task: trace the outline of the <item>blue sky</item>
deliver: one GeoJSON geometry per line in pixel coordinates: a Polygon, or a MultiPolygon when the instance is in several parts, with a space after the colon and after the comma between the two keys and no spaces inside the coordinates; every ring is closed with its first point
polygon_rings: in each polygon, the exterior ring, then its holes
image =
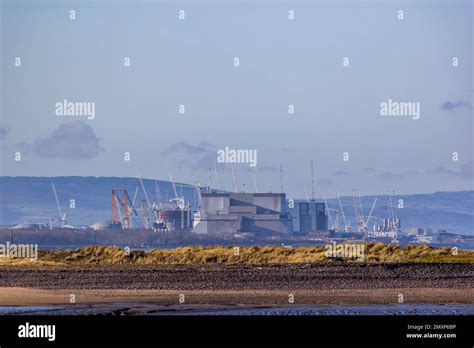
{"type": "MultiPolygon", "coordinates": [[[[2,0],[1,92],[2,96],[0,128],[1,175],[33,175],[136,176],[138,171],[143,177],[168,179],[170,171],[177,180],[189,182],[194,178],[206,184],[219,148],[254,149],[258,152],[257,178],[260,191],[278,191],[280,186],[279,167],[283,165],[283,186],[290,196],[304,196],[304,185],[310,191],[310,161],[314,160],[318,192],[349,194],[356,186],[364,194],[382,194],[391,189],[401,194],[473,189],[473,136],[472,1],[197,1],[193,2],[147,1],[20,1],[2,0]],[[407,117],[385,117],[380,115],[380,103],[389,100],[421,103],[421,117],[417,120],[407,117]],[[96,102],[96,118],[55,116],[55,104],[64,100],[96,102]],[[23,153],[21,163],[14,162],[15,151],[23,153]],[[181,8],[187,13],[185,21],[177,19],[181,8]],[[123,152],[131,152],[131,162],[123,161],[123,152]],[[22,67],[14,67],[15,57],[22,57],[22,67]],[[123,67],[124,57],[131,57],[131,67],[123,67]],[[343,57],[350,58],[350,67],[342,67],[343,57]],[[295,10],[295,20],[288,20],[288,10],[295,10]],[[240,67],[233,67],[233,57],[240,57],[240,67]],[[459,67],[452,67],[452,57],[459,57],[459,67]],[[76,20],[69,20],[70,9],[76,10],[76,20]],[[177,113],[180,103],[186,106],[185,114],[177,113]],[[295,105],[295,114],[288,114],[288,104],[295,105]],[[459,161],[452,161],[452,152],[459,152],[459,161]],[[397,19],[399,9],[404,11],[404,20],[397,19]],[[343,152],[349,152],[349,161],[343,161],[343,152]]],[[[252,185],[248,164],[235,166],[239,188],[249,190],[252,185]]],[[[218,164],[219,183],[225,188],[231,186],[230,169],[218,164]]]]}

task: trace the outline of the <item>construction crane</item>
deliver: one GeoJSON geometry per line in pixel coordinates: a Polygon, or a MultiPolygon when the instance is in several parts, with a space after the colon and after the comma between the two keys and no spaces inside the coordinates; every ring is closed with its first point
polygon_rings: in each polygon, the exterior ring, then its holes
{"type": "Polygon", "coordinates": [[[366,231],[364,215],[361,201],[360,194],[357,189],[353,189],[353,198],[355,213],[356,213],[357,229],[358,232],[362,233],[366,231]]]}
{"type": "MultiPolygon", "coordinates": [[[[149,224],[150,219],[150,214],[152,215],[151,216],[156,215],[158,214],[158,210],[157,205],[155,202],[152,205],[144,185],[143,181],[140,176],[138,172],[137,175],[145,198],[144,202],[146,203],[144,206],[143,201],[140,204],[140,212],[141,212],[140,216],[141,226],[147,229],[149,224]],[[146,209],[143,208],[145,207],[146,209]]],[[[155,179],[155,191],[159,189],[155,179]]],[[[157,198],[158,196],[158,191],[157,193],[157,198]]]]}
{"type": "Polygon", "coordinates": [[[333,226],[333,230],[337,232],[338,230],[339,232],[339,220],[340,210],[336,209],[327,209],[334,211],[335,215],[335,219],[332,228],[333,226]]]}
{"type": "Polygon", "coordinates": [[[137,174],[138,178],[144,194],[147,205],[148,208],[151,209],[151,206],[150,201],[148,197],[148,195],[142,180],[138,172],[137,174]]]}
{"type": "Polygon", "coordinates": [[[132,201],[132,206],[136,205],[135,204],[135,203],[137,196],[139,188],[137,185],[132,201]]]}
{"type": "Polygon", "coordinates": [[[234,192],[238,192],[238,189],[236,177],[233,165],[231,163],[230,165],[232,177],[233,190],[234,192]]]}
{"type": "Polygon", "coordinates": [[[219,175],[217,169],[216,162],[213,163],[215,176],[216,178],[217,187],[222,193],[223,189],[220,183],[219,175]]]}
{"type": "Polygon", "coordinates": [[[58,210],[59,214],[58,222],[60,223],[61,228],[64,228],[67,224],[66,215],[67,214],[62,212],[59,201],[54,183],[51,183],[52,187],[58,210]]]}
{"type": "Polygon", "coordinates": [[[355,217],[357,226],[357,230],[359,230],[359,225],[360,217],[359,212],[358,203],[356,199],[355,193],[355,189],[353,189],[352,192],[352,197],[355,214],[355,217]]]}
{"type": "Polygon", "coordinates": [[[193,228],[197,226],[200,223],[201,219],[204,215],[204,213],[202,207],[201,187],[199,182],[195,182],[194,185],[196,193],[197,199],[197,211],[194,213],[193,218],[193,228]]]}
{"type": "Polygon", "coordinates": [[[388,192],[388,196],[389,214],[389,222],[391,230],[396,231],[400,230],[399,229],[399,224],[397,220],[395,207],[394,207],[392,199],[392,196],[389,190],[388,192]]]}
{"type": "Polygon", "coordinates": [[[112,197],[111,201],[112,205],[112,224],[115,225],[120,222],[122,229],[132,228],[132,219],[138,219],[138,214],[134,206],[132,199],[131,201],[126,188],[113,188],[112,191],[112,197]],[[123,193],[123,199],[120,198],[119,193],[123,193]],[[123,215],[120,208],[121,206],[123,209],[123,215]]]}
{"type": "Polygon", "coordinates": [[[339,203],[340,211],[341,212],[344,223],[344,232],[350,232],[351,229],[349,225],[347,220],[346,219],[342,203],[339,193],[338,191],[337,194],[337,198],[339,203]]]}
{"type": "MultiPolygon", "coordinates": [[[[129,226],[125,226],[121,211],[120,209],[117,209],[118,215],[119,215],[120,223],[122,227],[122,229],[124,229],[129,226]]],[[[119,207],[119,199],[116,195],[114,198],[115,198],[115,202],[117,207],[119,207]]]]}
{"type": "Polygon", "coordinates": [[[374,210],[377,200],[377,198],[375,198],[373,203],[369,214],[365,223],[365,232],[369,231],[368,230],[368,224],[371,218],[372,218],[372,214],[374,210]]]}
{"type": "Polygon", "coordinates": [[[145,228],[146,229],[148,229],[149,225],[149,220],[148,209],[146,199],[142,199],[140,203],[140,210],[139,208],[140,214],[141,226],[145,228]]]}
{"type": "Polygon", "coordinates": [[[280,192],[284,192],[283,183],[283,167],[284,166],[280,165],[280,192]]]}
{"type": "MultiPolygon", "coordinates": [[[[225,178],[226,176],[226,168],[227,167],[223,166],[221,168],[221,172],[222,170],[221,176],[225,178]]],[[[225,188],[227,192],[230,192],[230,188],[228,180],[224,180],[225,184],[225,188]]],[[[223,184],[223,188],[224,190],[224,186],[223,184]]]]}
{"type": "Polygon", "coordinates": [[[212,168],[209,168],[208,181],[208,190],[207,188],[208,193],[211,193],[212,191],[212,168]]]}
{"type": "Polygon", "coordinates": [[[194,184],[197,196],[197,210],[200,212],[202,212],[202,200],[200,184],[199,182],[198,182],[194,184]]]}
{"type": "Polygon", "coordinates": [[[304,184],[303,188],[304,188],[305,195],[307,202],[310,202],[310,200],[306,186],[304,184]]]}
{"type": "MultiPolygon", "coordinates": [[[[111,200],[111,209],[112,207],[111,214],[112,212],[111,221],[112,225],[116,225],[120,223],[122,228],[124,228],[123,220],[120,208],[119,198],[117,197],[119,192],[125,191],[125,189],[121,189],[117,188],[118,189],[112,189],[111,200]],[[119,219],[121,220],[117,220],[117,216],[119,219]]],[[[125,197],[125,192],[124,195],[125,197]]]]}
{"type": "Polygon", "coordinates": [[[259,189],[258,188],[256,174],[255,170],[251,170],[251,175],[254,186],[255,193],[259,193],[259,189]]]}
{"type": "MultiPolygon", "coordinates": [[[[185,206],[184,197],[178,197],[177,191],[176,189],[176,185],[174,181],[174,179],[171,173],[170,174],[170,178],[171,182],[175,197],[169,200],[172,202],[176,205],[176,207],[182,210],[186,207],[185,206]]],[[[182,185],[181,188],[182,190],[182,185]]]]}
{"type": "Polygon", "coordinates": [[[364,221],[364,216],[365,216],[363,211],[363,207],[361,199],[360,190],[357,190],[357,196],[356,196],[358,200],[359,208],[360,212],[361,220],[364,221]]]}
{"type": "Polygon", "coordinates": [[[155,180],[155,191],[157,202],[157,204],[161,207],[162,198],[161,197],[161,191],[157,180],[155,180]]]}
{"type": "Polygon", "coordinates": [[[332,228],[335,229],[335,227],[333,223],[329,207],[327,201],[325,193],[323,190],[323,195],[325,206],[326,211],[329,219],[329,223],[332,228]]]}
{"type": "Polygon", "coordinates": [[[175,184],[174,179],[171,173],[169,175],[173,190],[174,194],[174,198],[178,198],[178,195],[175,184]]]}

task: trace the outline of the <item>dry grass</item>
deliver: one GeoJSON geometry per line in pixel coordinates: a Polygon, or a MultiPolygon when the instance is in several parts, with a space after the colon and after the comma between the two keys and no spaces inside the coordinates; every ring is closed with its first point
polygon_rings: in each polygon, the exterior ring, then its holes
{"type": "MultiPolygon", "coordinates": [[[[180,247],[173,249],[155,249],[147,251],[131,251],[128,255],[124,249],[116,247],[91,246],[70,250],[39,251],[38,261],[33,262],[29,259],[8,259],[0,258],[0,266],[25,266],[48,267],[107,265],[143,265],[166,264],[247,264],[252,265],[294,263],[331,262],[357,262],[359,261],[326,258],[324,246],[305,246],[294,248],[290,248],[278,246],[267,246],[239,247],[237,256],[235,247],[213,246],[209,247],[195,246],[180,247]]],[[[386,262],[392,263],[397,262],[474,262],[474,251],[459,250],[457,255],[453,255],[451,248],[433,248],[425,245],[400,247],[393,244],[371,243],[365,245],[365,262],[369,263],[386,262]]]]}

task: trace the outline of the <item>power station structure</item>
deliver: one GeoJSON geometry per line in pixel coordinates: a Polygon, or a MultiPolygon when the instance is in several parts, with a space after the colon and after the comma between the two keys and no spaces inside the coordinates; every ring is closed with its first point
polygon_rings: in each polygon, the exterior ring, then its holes
{"type": "Polygon", "coordinates": [[[286,195],[283,193],[246,193],[229,192],[225,193],[200,193],[201,198],[199,212],[195,214],[194,221],[193,232],[198,234],[219,235],[228,235],[240,233],[246,233],[255,234],[261,236],[278,234],[279,235],[289,235],[293,232],[292,221],[287,212],[286,205],[286,195]]]}
{"type": "MultiPolygon", "coordinates": [[[[358,190],[352,190],[356,224],[355,231],[351,232],[350,222],[347,218],[338,192],[337,196],[336,207],[329,208],[324,191],[320,200],[315,199],[314,163],[311,161],[311,199],[305,187],[306,200],[287,200],[283,188],[283,171],[280,165],[280,193],[259,193],[255,171],[251,172],[255,193],[240,192],[233,166],[230,166],[232,179],[233,192],[213,190],[211,178],[212,168],[209,169],[209,184],[203,190],[198,182],[194,184],[196,198],[194,208],[184,197],[182,187],[179,195],[171,173],[170,180],[174,196],[168,196],[167,202],[162,201],[159,186],[155,180],[156,201],[152,203],[139,175],[138,177],[144,198],[135,205],[139,186],[135,189],[135,193],[131,199],[126,188],[113,188],[111,196],[111,221],[108,228],[132,229],[152,229],[157,232],[186,231],[201,235],[215,236],[266,237],[277,236],[281,237],[304,236],[317,239],[334,238],[374,238],[387,237],[395,239],[400,229],[400,219],[396,217],[395,208],[389,193],[389,219],[383,219],[381,227],[376,223],[380,220],[373,215],[377,201],[376,197],[371,206],[370,213],[366,216],[363,210],[362,201],[358,190]],[[340,226],[341,219],[343,223],[342,230],[340,226]]],[[[65,220],[65,216],[60,212],[60,219],[65,220]]]]}
{"type": "MultiPolygon", "coordinates": [[[[314,163],[311,161],[311,198],[303,185],[306,199],[288,200],[283,192],[283,167],[280,165],[280,193],[261,193],[257,184],[257,173],[254,168],[250,173],[254,187],[254,193],[245,193],[245,184],[238,185],[234,167],[230,165],[233,192],[225,191],[219,181],[219,175],[215,167],[217,189],[212,189],[212,168],[209,168],[208,185],[202,190],[199,183],[189,184],[176,184],[170,173],[170,187],[164,187],[166,199],[162,199],[158,180],[154,181],[156,200],[152,202],[140,176],[133,195],[129,194],[127,187],[112,188],[110,197],[111,219],[107,221],[100,221],[89,226],[73,226],[67,224],[66,209],[62,208],[55,184],[50,183],[57,208],[57,217],[33,217],[46,219],[47,223],[19,224],[14,228],[53,228],[53,224],[62,228],[91,228],[95,230],[110,229],[145,229],[160,232],[182,231],[205,235],[219,235],[239,237],[309,237],[313,240],[336,238],[396,241],[401,229],[401,221],[397,214],[397,207],[404,202],[399,199],[396,207],[393,198],[394,192],[388,192],[388,218],[381,218],[380,209],[374,211],[379,197],[374,197],[363,205],[359,190],[354,189],[352,195],[355,215],[348,215],[357,222],[352,233],[350,221],[346,217],[339,192],[336,199],[331,199],[333,207],[329,207],[324,191],[319,200],[315,199],[314,163]],[[141,198],[136,200],[141,187],[142,193],[141,198]],[[186,200],[182,187],[187,187],[186,200]],[[340,226],[341,218],[343,223],[342,230],[340,226]],[[188,192],[192,188],[196,192],[188,192]],[[179,193],[176,186],[180,187],[179,193]]],[[[70,199],[69,209],[75,208],[75,201],[70,199]]],[[[150,182],[147,189],[150,193],[150,182]]],[[[166,237],[171,235],[162,234],[166,237]]]]}
{"type": "Polygon", "coordinates": [[[171,210],[159,210],[157,213],[157,217],[153,224],[153,229],[157,231],[176,231],[190,229],[192,226],[192,213],[191,208],[188,206],[183,209],[178,208],[171,210]]]}
{"type": "Polygon", "coordinates": [[[292,219],[293,231],[302,235],[317,234],[328,230],[328,216],[326,213],[326,204],[321,202],[317,202],[314,200],[307,201],[303,200],[297,200],[288,202],[290,218],[292,219]]]}

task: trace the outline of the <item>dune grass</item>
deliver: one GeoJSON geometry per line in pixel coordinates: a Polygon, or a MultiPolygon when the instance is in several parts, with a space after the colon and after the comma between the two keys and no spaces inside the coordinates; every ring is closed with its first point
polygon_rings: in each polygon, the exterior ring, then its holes
{"type": "MultiPolygon", "coordinates": [[[[257,265],[274,264],[330,262],[334,263],[353,262],[361,262],[349,259],[335,258],[326,258],[324,246],[304,246],[293,248],[278,246],[229,247],[221,246],[189,246],[172,249],[154,249],[146,251],[134,250],[128,252],[124,249],[117,247],[89,246],[73,250],[61,249],[51,251],[43,250],[39,252],[38,260],[34,262],[29,259],[22,259],[0,258],[0,267],[17,266],[50,267],[126,265],[168,265],[181,264],[185,265],[218,264],[236,264],[257,265]]],[[[474,251],[457,250],[457,254],[450,248],[435,248],[424,245],[401,247],[395,244],[370,243],[365,244],[364,263],[371,263],[384,262],[388,263],[403,262],[474,262],[474,251]]]]}

